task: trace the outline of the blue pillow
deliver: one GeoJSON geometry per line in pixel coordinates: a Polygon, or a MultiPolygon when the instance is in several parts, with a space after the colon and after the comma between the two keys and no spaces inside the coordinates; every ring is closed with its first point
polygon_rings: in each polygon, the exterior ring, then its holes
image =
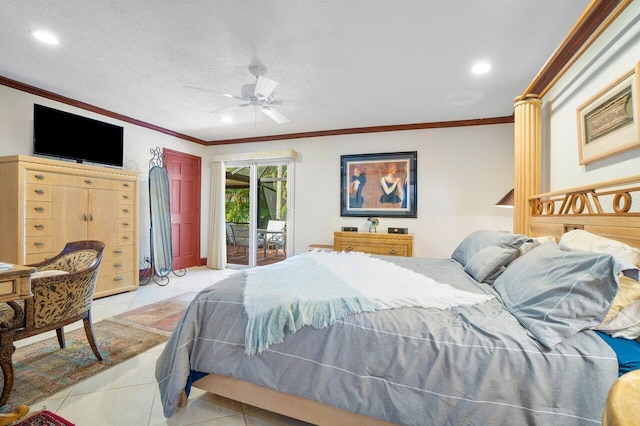
{"type": "Polygon", "coordinates": [[[459,262],[463,267],[479,252],[489,246],[496,246],[500,248],[512,248],[516,251],[523,243],[532,241],[532,239],[524,235],[490,230],[479,230],[473,232],[464,239],[452,253],[451,258],[459,262]]]}
{"type": "Polygon", "coordinates": [[[488,246],[477,253],[470,259],[464,267],[464,271],[473,277],[477,282],[485,282],[491,284],[502,271],[503,266],[515,257],[517,249],[510,247],[504,248],[496,246],[488,246]]]}
{"type": "Polygon", "coordinates": [[[581,331],[600,324],[610,307],[618,290],[617,275],[623,270],[636,268],[632,265],[618,260],[611,255],[582,251],[564,251],[554,243],[545,243],[513,261],[495,281],[494,286],[506,307],[533,336],[545,347],[550,348],[581,331]]]}

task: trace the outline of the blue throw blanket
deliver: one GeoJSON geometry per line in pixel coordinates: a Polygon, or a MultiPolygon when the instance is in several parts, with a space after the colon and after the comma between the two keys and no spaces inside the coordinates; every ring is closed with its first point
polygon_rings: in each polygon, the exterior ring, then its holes
{"type": "Polygon", "coordinates": [[[286,328],[294,332],[305,326],[312,326],[316,328],[323,328],[348,315],[366,311],[372,311],[378,308],[376,304],[348,285],[340,278],[329,270],[321,267],[309,255],[298,255],[279,263],[246,271],[247,278],[244,293],[244,307],[249,319],[245,336],[245,352],[250,355],[262,352],[271,344],[283,342],[286,328]]]}

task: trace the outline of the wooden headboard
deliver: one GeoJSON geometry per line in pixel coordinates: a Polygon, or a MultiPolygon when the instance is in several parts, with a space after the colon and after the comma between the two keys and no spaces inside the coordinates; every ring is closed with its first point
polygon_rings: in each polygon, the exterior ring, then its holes
{"type": "Polygon", "coordinates": [[[529,210],[526,227],[527,234],[533,237],[544,236],[553,236],[559,239],[562,234],[573,229],[580,229],[609,238],[624,242],[634,247],[640,248],[640,175],[609,181],[596,184],[536,195],[529,198],[529,210]]]}

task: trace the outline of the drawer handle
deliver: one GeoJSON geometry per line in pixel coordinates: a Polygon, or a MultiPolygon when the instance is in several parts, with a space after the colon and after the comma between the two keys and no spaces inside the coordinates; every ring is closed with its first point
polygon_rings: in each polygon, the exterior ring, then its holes
{"type": "Polygon", "coordinates": [[[388,252],[390,254],[397,254],[398,250],[397,252],[397,249],[393,248],[391,249],[389,249],[388,252]]]}
{"type": "Polygon", "coordinates": [[[126,200],[130,199],[129,198],[129,196],[127,195],[123,195],[123,198],[126,200]]]}
{"type": "Polygon", "coordinates": [[[90,185],[94,183],[93,182],[91,179],[85,179],[85,183],[90,185]]]}
{"type": "Polygon", "coordinates": [[[123,240],[129,240],[129,236],[123,236],[123,240]]]}
{"type": "Polygon", "coordinates": [[[117,263],[116,263],[112,266],[119,268],[123,266],[123,263],[119,262],[117,263]]]}
{"type": "Polygon", "coordinates": [[[45,228],[44,224],[38,224],[34,225],[34,229],[35,228],[39,230],[41,230],[45,228]]]}
{"type": "Polygon", "coordinates": [[[127,227],[131,225],[127,222],[125,222],[124,221],[123,226],[127,227]]]}
{"type": "Polygon", "coordinates": [[[45,194],[45,190],[43,189],[38,189],[34,190],[35,193],[39,195],[41,195],[45,194]]]}
{"type": "Polygon", "coordinates": [[[90,213],[89,216],[89,221],[93,221],[94,219],[93,214],[90,213]]]}
{"type": "Polygon", "coordinates": [[[38,247],[42,247],[46,244],[43,242],[35,242],[34,245],[38,247]]]}
{"type": "Polygon", "coordinates": [[[116,249],[112,252],[115,254],[122,254],[123,252],[123,250],[121,249],[116,249]]]}
{"type": "Polygon", "coordinates": [[[116,278],[115,276],[114,281],[123,281],[124,279],[123,277],[119,276],[117,277],[116,278]]]}
{"type": "Polygon", "coordinates": [[[42,180],[46,179],[45,178],[45,176],[41,174],[38,174],[34,175],[35,179],[42,180]]]}
{"type": "Polygon", "coordinates": [[[129,213],[129,209],[123,209],[123,213],[129,213]]]}
{"type": "Polygon", "coordinates": [[[130,186],[130,184],[129,183],[125,183],[122,185],[126,188],[129,188],[130,186]]]}
{"type": "Polygon", "coordinates": [[[346,246],[345,249],[345,251],[352,251],[354,248],[351,246],[346,246]]]}
{"type": "Polygon", "coordinates": [[[38,206],[33,209],[38,212],[43,212],[45,211],[44,207],[40,206],[38,206]]]}

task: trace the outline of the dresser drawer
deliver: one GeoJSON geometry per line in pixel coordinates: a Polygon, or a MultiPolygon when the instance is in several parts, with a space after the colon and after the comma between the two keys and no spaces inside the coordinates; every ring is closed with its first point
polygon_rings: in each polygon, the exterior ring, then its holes
{"type": "Polygon", "coordinates": [[[38,218],[34,219],[26,219],[26,236],[28,237],[32,236],[51,235],[52,233],[52,220],[48,218],[38,218]]]}
{"type": "Polygon", "coordinates": [[[334,251],[357,252],[361,252],[380,255],[403,256],[409,257],[413,256],[413,235],[409,234],[390,234],[376,233],[354,232],[334,232],[334,251]]]}
{"type": "Polygon", "coordinates": [[[25,249],[26,254],[44,253],[52,251],[52,236],[34,236],[32,237],[26,237],[26,244],[25,249]]]}
{"type": "Polygon", "coordinates": [[[335,251],[356,252],[362,252],[372,254],[402,256],[410,256],[407,245],[389,244],[373,244],[359,243],[351,244],[346,242],[335,247],[335,251]]]}
{"type": "Polygon", "coordinates": [[[29,265],[30,264],[40,263],[41,262],[50,259],[59,254],[59,252],[39,252],[41,253],[37,253],[27,254],[25,257],[25,264],[29,265]]]}
{"type": "Polygon", "coordinates": [[[127,205],[131,205],[135,203],[134,192],[130,191],[119,191],[119,200],[120,204],[124,206],[127,205]]]}
{"type": "Polygon", "coordinates": [[[37,201],[26,201],[26,219],[35,218],[51,218],[51,202],[37,201]]]}
{"type": "Polygon", "coordinates": [[[51,201],[51,186],[38,183],[31,183],[26,185],[25,199],[29,201],[31,200],[38,201],[51,201]]]}
{"type": "Polygon", "coordinates": [[[48,172],[45,172],[38,170],[25,169],[26,176],[25,177],[27,183],[37,183],[45,185],[51,185],[52,178],[52,174],[48,172]]]}

